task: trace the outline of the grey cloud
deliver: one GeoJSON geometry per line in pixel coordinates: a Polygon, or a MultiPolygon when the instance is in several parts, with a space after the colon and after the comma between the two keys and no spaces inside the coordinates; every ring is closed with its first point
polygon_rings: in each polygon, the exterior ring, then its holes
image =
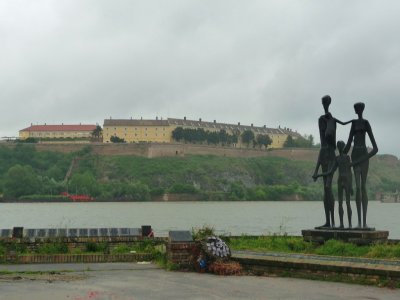
{"type": "MultiPolygon", "coordinates": [[[[2,106],[2,117],[0,121],[0,135],[16,135],[18,130],[34,123],[102,122],[105,117],[186,117],[226,122],[275,126],[286,126],[305,134],[317,135],[316,120],[322,112],[320,98],[327,93],[333,97],[332,112],[339,118],[345,120],[354,118],[352,103],[362,100],[366,103],[365,117],[370,120],[382,152],[400,155],[399,143],[386,134],[386,130],[396,131],[398,123],[399,100],[398,76],[400,69],[399,13],[400,5],[395,1],[329,1],[220,1],[36,1],[34,5],[29,1],[0,1],[0,99],[2,106]]],[[[340,138],[346,138],[348,127],[339,130],[340,138]]]]}

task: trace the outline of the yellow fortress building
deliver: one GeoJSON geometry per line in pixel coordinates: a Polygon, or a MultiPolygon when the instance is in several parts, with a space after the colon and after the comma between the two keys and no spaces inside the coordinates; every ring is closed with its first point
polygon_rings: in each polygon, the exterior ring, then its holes
{"type": "MultiPolygon", "coordinates": [[[[114,136],[123,139],[128,143],[152,142],[159,143],[170,143],[175,142],[172,137],[172,132],[178,127],[196,129],[201,128],[206,131],[217,132],[224,130],[229,134],[240,134],[247,130],[253,131],[254,135],[263,134],[267,134],[272,139],[272,143],[268,148],[282,148],[289,134],[295,139],[302,135],[288,129],[277,128],[257,127],[252,125],[231,124],[212,122],[206,122],[201,119],[197,120],[189,120],[184,117],[183,119],[169,118],[164,120],[157,118],[152,120],[136,119],[105,119],[103,127],[103,143],[111,143],[110,139],[114,136]]],[[[240,137],[239,142],[235,146],[241,148],[240,137]]]]}

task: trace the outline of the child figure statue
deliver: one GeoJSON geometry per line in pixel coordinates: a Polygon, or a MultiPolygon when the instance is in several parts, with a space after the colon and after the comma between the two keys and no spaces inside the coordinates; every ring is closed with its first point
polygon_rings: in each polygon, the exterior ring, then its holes
{"type": "Polygon", "coordinates": [[[339,168],[338,185],[339,214],[340,222],[340,228],[344,228],[343,217],[344,213],[343,206],[343,191],[346,197],[347,213],[348,218],[349,228],[352,228],[352,212],[350,202],[350,195],[353,195],[352,180],[352,175],[351,168],[353,165],[349,156],[344,153],[345,143],[342,141],[337,141],[337,147],[340,154],[335,158],[335,162],[331,169],[327,172],[323,173],[313,176],[315,182],[318,177],[333,175],[337,168],[339,168]]]}

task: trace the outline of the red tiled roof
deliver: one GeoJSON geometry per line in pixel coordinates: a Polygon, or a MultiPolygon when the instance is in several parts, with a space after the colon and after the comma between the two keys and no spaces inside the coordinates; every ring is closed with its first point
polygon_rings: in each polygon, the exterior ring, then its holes
{"type": "Polygon", "coordinates": [[[36,131],[93,131],[96,127],[96,125],[33,125],[29,127],[21,130],[22,131],[31,131],[29,132],[36,131]]]}

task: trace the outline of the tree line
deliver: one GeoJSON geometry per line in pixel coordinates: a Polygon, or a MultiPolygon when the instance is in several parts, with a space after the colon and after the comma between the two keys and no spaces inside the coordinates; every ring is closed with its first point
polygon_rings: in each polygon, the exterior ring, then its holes
{"type": "Polygon", "coordinates": [[[314,145],[314,137],[310,134],[309,136],[305,135],[304,137],[300,137],[295,139],[290,135],[289,134],[283,145],[286,149],[287,147],[292,148],[306,148],[319,147],[319,145],[314,145]]]}
{"type": "MultiPolygon", "coordinates": [[[[150,159],[137,156],[101,156],[91,151],[91,146],[87,146],[78,152],[70,153],[47,152],[37,151],[33,145],[17,144],[13,147],[0,146],[0,199],[2,194],[4,199],[21,199],[31,195],[31,200],[59,197],[60,193],[65,191],[71,194],[88,194],[100,201],[110,199],[122,201],[130,201],[134,200],[147,201],[153,196],[165,193],[180,193],[199,194],[209,200],[278,200],[294,194],[303,199],[312,200],[322,199],[322,192],[320,186],[314,183],[309,174],[315,163],[306,161],[294,161],[276,157],[236,158],[212,156],[163,157],[150,159]],[[65,177],[75,157],[80,157],[70,177],[65,177]]],[[[382,161],[378,160],[371,170],[372,174],[368,192],[372,198],[376,191],[388,192],[398,190],[400,179],[400,164],[390,164],[390,168],[382,161]]]]}
{"type": "Polygon", "coordinates": [[[215,145],[220,145],[224,146],[237,144],[239,140],[248,147],[253,146],[254,148],[258,146],[261,148],[262,146],[267,147],[272,144],[272,139],[266,134],[259,134],[256,136],[252,130],[246,130],[241,133],[237,131],[232,134],[228,133],[222,129],[219,131],[211,131],[200,128],[194,129],[190,128],[176,127],[172,132],[172,138],[176,141],[180,142],[197,143],[201,144],[204,143],[215,145]]]}

